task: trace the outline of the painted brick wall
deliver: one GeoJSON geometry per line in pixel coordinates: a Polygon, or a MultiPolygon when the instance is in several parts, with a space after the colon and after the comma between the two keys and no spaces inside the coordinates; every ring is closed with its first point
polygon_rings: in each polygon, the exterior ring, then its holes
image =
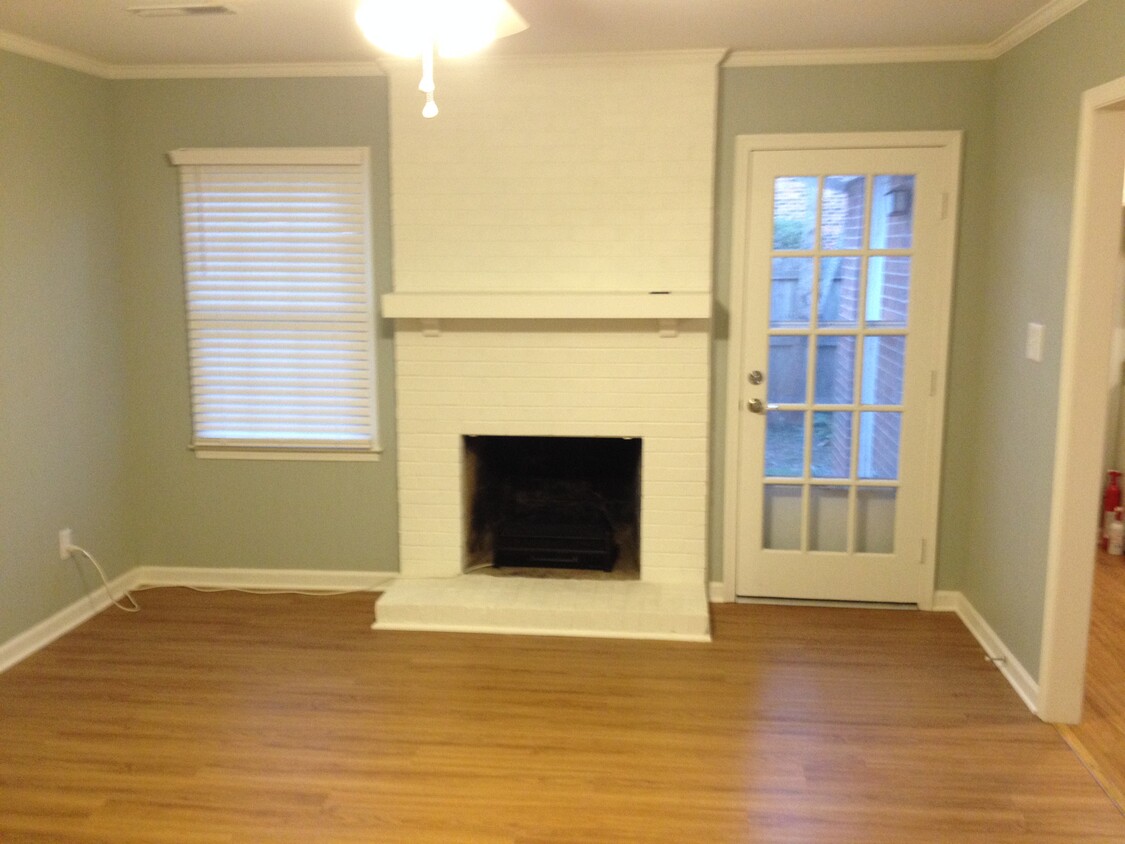
{"type": "MultiPolygon", "coordinates": [[[[719,54],[713,52],[553,59],[499,59],[438,63],[435,74],[440,115],[432,121],[421,118],[417,62],[390,65],[395,290],[403,293],[486,292],[706,292],[711,290],[713,166],[719,54]]],[[[439,577],[460,574],[464,556],[462,468],[463,435],[640,437],[642,442],[641,580],[698,584],[705,582],[709,388],[709,327],[705,322],[681,324],[677,337],[660,337],[652,320],[453,320],[443,320],[439,336],[426,336],[417,321],[396,322],[396,358],[401,570],[405,577],[439,577]]]]}
{"type": "Polygon", "coordinates": [[[463,496],[461,474],[463,435],[590,436],[642,437],[641,580],[651,582],[701,583],[705,580],[709,366],[709,337],[706,323],[685,322],[677,337],[659,337],[655,323],[644,321],[451,321],[443,324],[439,337],[425,336],[419,324],[401,319],[396,329],[396,347],[401,566],[404,577],[455,576],[463,563],[463,496]]]}
{"type": "Polygon", "coordinates": [[[546,59],[503,58],[438,61],[435,73],[440,114],[433,120],[422,119],[418,62],[390,63],[395,289],[401,292],[446,291],[710,291],[712,213],[718,54],[713,52],[546,59]]]}

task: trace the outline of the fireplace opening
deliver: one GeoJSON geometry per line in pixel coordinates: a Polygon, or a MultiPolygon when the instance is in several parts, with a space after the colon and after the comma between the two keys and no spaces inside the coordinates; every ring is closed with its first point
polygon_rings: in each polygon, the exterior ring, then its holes
{"type": "Polygon", "coordinates": [[[510,573],[537,576],[599,576],[632,579],[639,578],[639,543],[641,440],[637,438],[495,436],[465,436],[464,441],[464,471],[466,514],[466,571],[484,570],[492,574],[510,573]]]}

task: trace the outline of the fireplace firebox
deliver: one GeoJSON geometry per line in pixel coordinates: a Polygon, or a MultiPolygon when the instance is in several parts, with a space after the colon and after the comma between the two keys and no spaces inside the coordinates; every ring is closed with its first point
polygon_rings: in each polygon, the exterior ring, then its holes
{"type": "Polygon", "coordinates": [[[464,470],[466,513],[466,569],[565,570],[615,572],[624,577],[637,576],[640,502],[641,440],[637,438],[502,436],[468,436],[464,438],[464,470]]]}

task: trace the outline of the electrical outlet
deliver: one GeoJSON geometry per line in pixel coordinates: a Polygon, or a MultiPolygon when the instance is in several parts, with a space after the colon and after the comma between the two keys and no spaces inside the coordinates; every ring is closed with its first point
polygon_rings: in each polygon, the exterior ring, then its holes
{"type": "Polygon", "coordinates": [[[59,538],[59,551],[60,559],[65,560],[72,556],[70,549],[73,543],[72,538],[72,531],[69,527],[59,530],[58,540],[59,538]]]}

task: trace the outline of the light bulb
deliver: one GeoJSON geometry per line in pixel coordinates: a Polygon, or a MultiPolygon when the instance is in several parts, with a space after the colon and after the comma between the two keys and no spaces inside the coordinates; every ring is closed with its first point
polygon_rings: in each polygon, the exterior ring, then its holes
{"type": "Polygon", "coordinates": [[[497,38],[513,34],[527,28],[526,21],[504,0],[360,0],[355,17],[365,37],[379,49],[404,57],[422,56],[422,72],[418,89],[427,95],[422,112],[424,118],[437,116],[438,109],[434,100],[434,48],[444,56],[464,56],[481,49],[497,38]]]}

